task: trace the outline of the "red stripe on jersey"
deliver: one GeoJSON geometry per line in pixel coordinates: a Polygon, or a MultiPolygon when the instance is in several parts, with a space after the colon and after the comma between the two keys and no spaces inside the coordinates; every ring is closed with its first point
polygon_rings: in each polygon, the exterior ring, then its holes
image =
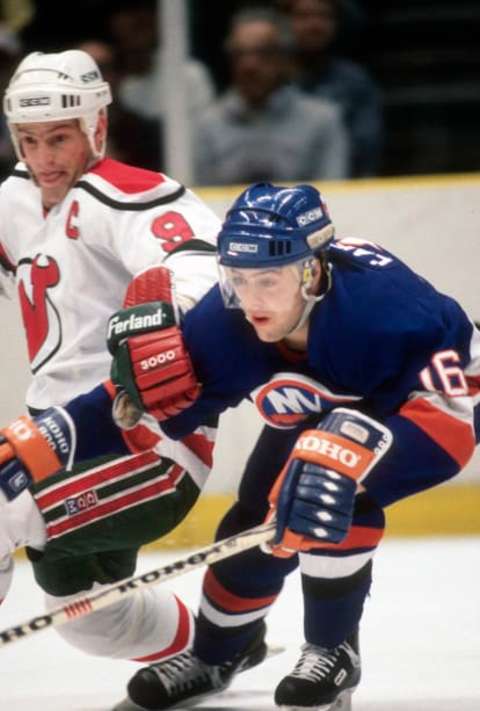
{"type": "Polygon", "coordinates": [[[213,463],[213,451],[214,443],[208,440],[207,436],[203,434],[191,434],[182,438],[183,444],[195,454],[207,467],[211,468],[213,463]]]}
{"type": "Polygon", "coordinates": [[[147,451],[153,450],[156,445],[160,442],[162,436],[152,431],[147,425],[139,424],[133,428],[128,430],[122,430],[122,436],[127,446],[132,453],[141,453],[147,451]]]}
{"type": "Polygon", "coordinates": [[[470,397],[474,397],[480,393],[480,376],[474,376],[466,375],[466,379],[469,389],[469,393],[468,393],[470,397]]]}
{"type": "Polygon", "coordinates": [[[327,549],[341,551],[352,551],[361,548],[367,548],[372,549],[377,547],[383,537],[384,529],[364,526],[352,525],[347,536],[341,543],[327,543],[317,545],[310,550],[327,549]]]}
{"type": "Polygon", "coordinates": [[[273,604],[277,597],[277,595],[259,598],[242,598],[226,590],[216,578],[211,569],[208,569],[204,579],[203,590],[207,597],[224,610],[234,613],[249,612],[257,610],[273,604]]]}
{"type": "Polygon", "coordinates": [[[128,165],[109,158],[107,158],[98,162],[89,172],[99,176],[124,193],[131,194],[143,192],[153,188],[165,182],[165,177],[160,173],[128,165]]]}
{"type": "Polygon", "coordinates": [[[103,386],[112,401],[114,400],[117,393],[117,390],[115,385],[114,384],[111,380],[107,380],[102,383],[103,386]]]}
{"type": "Polygon", "coordinates": [[[417,398],[406,403],[400,410],[400,415],[411,421],[444,450],[463,468],[469,460],[475,447],[475,441],[472,426],[448,414],[432,405],[427,399],[417,398]]]}
{"type": "Polygon", "coordinates": [[[110,501],[103,503],[99,503],[90,509],[79,513],[68,518],[56,524],[47,525],[47,534],[50,539],[90,523],[98,519],[115,514],[122,510],[141,503],[146,500],[163,495],[167,492],[173,490],[180,476],[184,474],[184,470],[175,465],[169,473],[169,477],[160,481],[152,483],[120,496],[110,501]]]}
{"type": "Polygon", "coordinates": [[[160,461],[160,457],[155,453],[149,451],[138,456],[132,457],[117,463],[107,465],[92,472],[88,470],[83,477],[81,474],[78,478],[71,482],[61,483],[52,490],[35,497],[37,505],[43,510],[63,501],[66,498],[97,487],[102,484],[109,481],[127,476],[141,468],[147,466],[152,465],[160,461]]]}
{"type": "Polygon", "coordinates": [[[274,413],[274,415],[271,415],[272,422],[276,424],[295,425],[309,417],[307,413],[281,414],[274,413]]]}
{"type": "Polygon", "coordinates": [[[143,662],[152,662],[183,652],[186,648],[189,642],[190,638],[191,618],[188,610],[179,598],[174,596],[178,607],[179,617],[176,635],[172,643],[164,649],[158,652],[142,657],[137,657],[132,661],[143,662]]]}

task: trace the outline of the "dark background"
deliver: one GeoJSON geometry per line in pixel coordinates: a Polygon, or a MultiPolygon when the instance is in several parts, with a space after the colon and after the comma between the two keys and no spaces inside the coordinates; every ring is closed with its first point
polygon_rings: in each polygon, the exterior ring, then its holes
{"type": "MultiPolygon", "coordinates": [[[[385,113],[386,139],[381,175],[391,175],[478,171],[480,166],[480,0],[345,0],[346,17],[338,48],[340,53],[364,64],[381,88],[385,113]]],[[[111,0],[85,0],[75,3],[56,0],[35,0],[36,12],[34,20],[20,33],[27,52],[33,49],[58,49],[92,37],[108,37],[106,18],[112,6],[111,0]]],[[[221,46],[231,16],[238,8],[260,4],[228,0],[190,0],[191,43],[193,54],[207,64],[220,91],[228,79],[221,46]]],[[[113,0],[117,7],[124,0],[113,0]]]]}

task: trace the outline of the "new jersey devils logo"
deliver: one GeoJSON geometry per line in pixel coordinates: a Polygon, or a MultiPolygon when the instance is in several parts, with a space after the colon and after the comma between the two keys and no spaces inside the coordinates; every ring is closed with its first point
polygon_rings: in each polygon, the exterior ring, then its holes
{"type": "Polygon", "coordinates": [[[60,346],[61,340],[61,324],[59,314],[49,297],[48,291],[60,281],[60,272],[57,262],[51,257],[44,255],[38,255],[32,260],[21,260],[18,266],[19,286],[19,297],[27,340],[28,352],[33,374],[48,360],[53,356],[60,346]]]}
{"type": "Polygon", "coordinates": [[[299,424],[312,415],[330,409],[338,405],[360,400],[361,396],[334,393],[325,386],[317,381],[297,373],[284,372],[275,374],[270,381],[256,389],[252,393],[252,399],[260,414],[270,426],[281,429],[289,429],[299,424]]]}

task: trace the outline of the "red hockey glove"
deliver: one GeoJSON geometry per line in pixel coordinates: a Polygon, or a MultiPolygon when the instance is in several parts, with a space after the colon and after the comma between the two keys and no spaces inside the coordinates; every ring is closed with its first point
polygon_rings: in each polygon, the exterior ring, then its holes
{"type": "Polygon", "coordinates": [[[178,326],[170,273],[165,267],[154,267],[135,278],[128,288],[124,303],[126,308],[117,312],[110,318],[107,343],[113,358],[111,377],[113,382],[128,394],[138,408],[151,414],[159,421],[172,417],[191,405],[198,397],[200,390],[188,353],[184,345],[182,333],[178,326]]]}
{"type": "Polygon", "coordinates": [[[342,542],[348,534],[352,519],[357,486],[388,449],[392,440],[391,432],[383,425],[357,411],[339,408],[325,416],[317,429],[307,430],[300,435],[286,464],[271,490],[269,500],[271,508],[266,520],[276,519],[276,532],[269,551],[278,557],[288,557],[300,551],[306,551],[316,548],[330,548],[342,542]]]}
{"type": "Polygon", "coordinates": [[[61,409],[53,408],[33,419],[22,416],[0,431],[0,489],[8,500],[12,500],[32,483],[37,482],[55,473],[69,464],[74,448],[75,437],[70,420],[61,409]]]}

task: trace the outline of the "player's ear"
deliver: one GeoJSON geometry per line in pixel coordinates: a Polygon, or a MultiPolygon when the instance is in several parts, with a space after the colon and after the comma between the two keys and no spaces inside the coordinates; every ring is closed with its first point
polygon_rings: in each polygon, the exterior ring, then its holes
{"type": "Polygon", "coordinates": [[[314,259],[312,266],[312,280],[308,292],[313,295],[317,295],[320,290],[320,286],[323,272],[321,259],[314,259]]]}
{"type": "Polygon", "coordinates": [[[101,152],[103,147],[106,142],[107,138],[108,120],[106,109],[101,109],[98,114],[97,124],[96,127],[94,141],[95,139],[95,147],[98,152],[101,152]]]}

